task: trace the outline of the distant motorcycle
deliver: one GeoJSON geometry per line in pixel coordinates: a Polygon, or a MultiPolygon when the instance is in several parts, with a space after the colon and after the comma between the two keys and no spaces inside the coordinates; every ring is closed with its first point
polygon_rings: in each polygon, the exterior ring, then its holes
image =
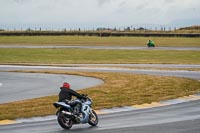
{"type": "Polygon", "coordinates": [[[147,47],[155,47],[155,43],[151,40],[148,40],[147,45],[147,47]]]}
{"type": "Polygon", "coordinates": [[[82,99],[75,99],[71,101],[61,102],[56,102],[53,104],[55,108],[57,108],[58,109],[56,113],[57,117],[57,120],[60,126],[65,129],[69,129],[71,128],[73,124],[85,124],[87,123],[91,125],[92,126],[96,126],[98,123],[98,117],[96,113],[92,108],[92,99],[90,98],[86,95],[84,95],[84,96],[86,100],[82,99]]]}

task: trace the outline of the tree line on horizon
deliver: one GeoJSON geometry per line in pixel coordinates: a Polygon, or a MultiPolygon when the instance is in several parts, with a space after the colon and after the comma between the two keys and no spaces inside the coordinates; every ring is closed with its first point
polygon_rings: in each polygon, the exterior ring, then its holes
{"type": "Polygon", "coordinates": [[[15,28],[11,30],[7,29],[8,30],[1,28],[0,27],[0,31],[30,31],[28,32],[34,31],[32,32],[37,31],[63,31],[61,32],[76,31],[82,32],[87,31],[85,32],[90,31],[111,31],[115,32],[120,31],[130,32],[139,31],[175,31],[179,30],[180,31],[189,30],[200,31],[200,25],[196,25],[192,26],[179,28],[174,27],[174,28],[169,27],[169,28],[164,27],[156,28],[158,27],[153,28],[155,29],[142,27],[136,28],[131,26],[131,27],[118,28],[114,27],[116,28],[109,28],[101,27],[91,30],[87,30],[79,28],[77,29],[71,29],[67,30],[66,28],[62,29],[56,29],[58,30],[53,29],[49,30],[50,29],[42,29],[41,27],[39,28],[30,28],[30,27],[24,30],[23,29],[19,30],[16,30],[15,28]]]}

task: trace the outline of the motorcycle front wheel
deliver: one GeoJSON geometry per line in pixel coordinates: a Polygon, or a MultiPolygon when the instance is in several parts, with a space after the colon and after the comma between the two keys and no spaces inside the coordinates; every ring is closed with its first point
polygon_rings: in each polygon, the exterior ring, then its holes
{"type": "Polygon", "coordinates": [[[72,119],[65,117],[63,113],[61,112],[59,112],[57,118],[57,120],[60,126],[65,129],[70,129],[72,127],[73,123],[72,119]]]}
{"type": "Polygon", "coordinates": [[[89,119],[88,123],[92,126],[96,126],[98,123],[98,117],[95,111],[92,110],[91,114],[89,115],[89,119]]]}

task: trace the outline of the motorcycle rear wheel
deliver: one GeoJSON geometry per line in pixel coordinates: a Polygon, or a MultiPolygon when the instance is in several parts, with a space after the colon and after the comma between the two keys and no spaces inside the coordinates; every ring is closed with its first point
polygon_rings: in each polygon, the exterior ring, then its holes
{"type": "Polygon", "coordinates": [[[96,126],[98,123],[98,117],[95,111],[92,110],[92,113],[90,114],[88,123],[92,126],[96,126]]]}
{"type": "Polygon", "coordinates": [[[70,129],[72,127],[73,123],[72,119],[65,117],[63,113],[61,112],[60,111],[57,117],[57,120],[60,126],[65,129],[70,129]]]}

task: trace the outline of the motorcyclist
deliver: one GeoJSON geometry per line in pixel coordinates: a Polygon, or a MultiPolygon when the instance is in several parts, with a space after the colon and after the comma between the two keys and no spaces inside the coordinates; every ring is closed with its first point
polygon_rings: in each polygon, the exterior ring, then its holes
{"type": "Polygon", "coordinates": [[[59,98],[58,102],[62,102],[67,100],[70,101],[72,100],[72,96],[74,96],[80,99],[84,99],[86,98],[82,95],[71,89],[70,84],[66,82],[64,82],[61,88],[60,86],[60,90],[61,89],[59,93],[59,98]]]}
{"type": "Polygon", "coordinates": [[[149,47],[155,47],[155,45],[154,41],[150,40],[148,40],[147,45],[149,47]]]}
{"type": "Polygon", "coordinates": [[[87,95],[88,94],[82,95],[80,94],[70,88],[70,84],[66,82],[64,83],[63,83],[62,87],[60,87],[59,97],[58,102],[56,102],[53,104],[55,108],[59,108],[58,109],[56,113],[58,121],[58,122],[61,126],[62,127],[66,129],[70,129],[71,128],[73,124],[88,123],[93,126],[96,126],[98,122],[98,117],[95,112],[96,111],[93,111],[91,107],[92,101],[87,95]],[[77,99],[72,99],[72,95],[73,96],[77,97],[77,99]],[[71,104],[72,103],[74,104],[71,104]]]}
{"type": "MultiPolygon", "coordinates": [[[[66,82],[64,82],[62,86],[63,87],[60,87],[61,90],[59,94],[59,98],[58,102],[65,102],[65,103],[70,105],[71,107],[72,105],[74,115],[76,116],[79,116],[81,111],[82,105],[82,103],[80,103],[74,100],[72,100],[72,96],[74,96],[78,98],[78,99],[82,99],[86,100],[86,97],[85,96],[78,93],[70,88],[70,84],[66,82]]],[[[80,121],[80,118],[77,117],[76,120],[77,121],[81,122],[80,121]]]]}

